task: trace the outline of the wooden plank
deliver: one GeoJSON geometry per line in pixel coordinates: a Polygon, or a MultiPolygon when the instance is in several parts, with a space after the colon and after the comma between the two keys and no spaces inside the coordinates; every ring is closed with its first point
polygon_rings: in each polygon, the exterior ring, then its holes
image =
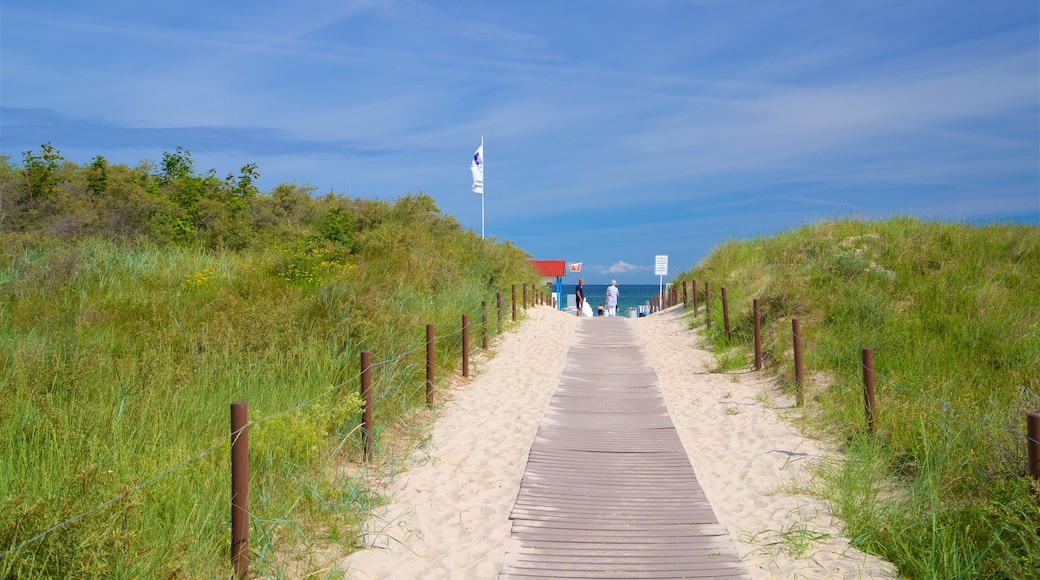
{"type": "Polygon", "coordinates": [[[641,348],[636,344],[626,321],[603,323],[590,319],[579,326],[579,343],[569,349],[564,374],[535,437],[511,516],[511,537],[499,578],[750,578],[724,526],[720,526],[696,478],[686,452],[667,413],[654,372],[641,348]]]}

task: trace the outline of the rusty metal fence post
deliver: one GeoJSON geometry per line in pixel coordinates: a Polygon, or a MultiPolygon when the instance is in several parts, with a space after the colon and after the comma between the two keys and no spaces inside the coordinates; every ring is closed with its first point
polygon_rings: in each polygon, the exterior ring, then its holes
{"type": "Polygon", "coordinates": [[[755,370],[761,370],[762,366],[761,326],[761,316],[758,299],[753,299],[754,336],[755,370]]]}
{"type": "Polygon", "coordinates": [[[688,300],[687,285],[687,281],[683,279],[682,284],[682,288],[683,304],[684,310],[687,306],[688,300]]]}
{"type": "Polygon", "coordinates": [[[512,321],[516,322],[517,313],[516,298],[516,285],[513,283],[512,288],[511,304],[512,306],[512,321]]]}
{"type": "Polygon", "coordinates": [[[249,480],[248,449],[248,413],[246,401],[232,402],[230,409],[231,438],[231,561],[236,579],[247,578],[249,571],[249,507],[248,494],[249,480]]]}
{"type": "Polygon", "coordinates": [[[727,339],[731,338],[730,337],[730,328],[728,308],[727,290],[726,287],[721,287],[721,296],[723,312],[724,324],[724,328],[727,339]]]}
{"type": "Polygon", "coordinates": [[[482,314],[482,349],[486,351],[488,348],[488,341],[487,318],[487,304],[486,300],[481,302],[482,314]]]}
{"type": "Polygon", "coordinates": [[[361,393],[363,404],[362,426],[363,448],[363,457],[365,462],[370,461],[372,457],[373,417],[372,374],[372,355],[371,351],[362,351],[360,356],[361,374],[361,393]]]}
{"type": "Polygon", "coordinates": [[[698,304],[698,300],[697,285],[696,280],[692,280],[692,288],[693,302],[694,316],[696,316],[699,310],[698,304]]]}
{"type": "Polygon", "coordinates": [[[428,408],[432,408],[434,395],[435,369],[435,346],[434,342],[435,338],[434,328],[434,324],[426,324],[426,400],[428,408]]]}
{"type": "Polygon", "coordinates": [[[796,406],[799,407],[803,406],[803,371],[802,348],[802,341],[799,318],[792,318],[792,329],[794,358],[796,393],[796,406]]]}
{"type": "Polygon", "coordinates": [[[869,348],[864,348],[861,352],[861,356],[863,369],[864,401],[868,432],[872,435],[876,435],[876,407],[873,354],[873,350],[869,348]]]}

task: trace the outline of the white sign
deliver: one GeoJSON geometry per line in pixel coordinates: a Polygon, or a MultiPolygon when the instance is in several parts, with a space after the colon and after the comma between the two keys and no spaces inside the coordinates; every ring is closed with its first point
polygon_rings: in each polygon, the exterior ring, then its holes
{"type": "Polygon", "coordinates": [[[655,265],[655,275],[663,276],[667,275],[668,263],[668,255],[657,255],[655,265]]]}

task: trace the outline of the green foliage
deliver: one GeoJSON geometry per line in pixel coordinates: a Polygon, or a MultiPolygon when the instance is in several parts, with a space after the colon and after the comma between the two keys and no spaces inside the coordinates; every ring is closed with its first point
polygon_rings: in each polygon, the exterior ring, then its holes
{"type": "Polygon", "coordinates": [[[99,155],[95,157],[90,166],[90,171],[87,177],[87,191],[94,195],[103,195],[107,192],[108,186],[108,161],[102,156],[99,155]]]}
{"type": "Polygon", "coordinates": [[[316,240],[309,242],[296,244],[294,248],[288,251],[277,266],[277,273],[287,281],[300,284],[313,284],[321,282],[338,270],[349,270],[351,266],[348,261],[347,251],[341,246],[324,240],[316,240]]]}
{"type": "Polygon", "coordinates": [[[680,275],[680,280],[697,280],[703,301],[703,282],[710,282],[714,300],[711,339],[722,350],[734,342],[723,335],[718,289],[727,286],[733,330],[746,349],[753,338],[751,300],[759,298],[763,320],[763,348],[766,367],[779,375],[783,385],[793,389],[790,319],[798,316],[806,344],[804,355],[813,398],[802,419],[805,430],[835,438],[848,453],[840,469],[825,472],[828,495],[856,544],[891,560],[909,577],[1027,577],[1040,561],[1040,541],[1034,532],[1040,511],[1029,495],[1025,466],[1024,418],[1040,406],[1040,315],[1035,308],[1040,296],[1040,227],[1004,224],[981,226],[927,222],[901,217],[883,221],[840,220],[815,224],[771,238],[726,243],[695,269],[680,275]],[[860,353],[862,348],[874,348],[880,432],[876,439],[865,434],[860,353]]]}
{"type": "Polygon", "coordinates": [[[30,151],[23,152],[23,171],[26,192],[31,208],[37,203],[51,199],[56,195],[60,181],[59,171],[64,160],[56,149],[49,143],[41,145],[39,156],[30,151]]]}
{"type": "Polygon", "coordinates": [[[184,179],[193,177],[195,172],[194,163],[189,152],[181,147],[177,147],[174,152],[164,152],[161,160],[162,181],[166,183],[170,183],[180,179],[184,179]]]}
{"type": "MultiPolygon", "coordinates": [[[[227,571],[228,404],[246,399],[254,424],[251,428],[254,566],[263,576],[280,570],[284,555],[313,540],[355,547],[366,512],[381,501],[366,483],[344,475],[360,457],[358,363],[360,350],[371,350],[380,366],[376,372],[376,450],[383,449],[385,430],[423,407],[425,324],[436,324],[438,379],[445,382],[460,358],[461,338],[456,330],[462,312],[477,319],[480,303],[514,283],[534,282],[524,253],[506,243],[483,240],[440,213],[430,197],[408,195],[392,202],[311,196],[313,189],[284,183],[265,195],[254,190],[255,166],[226,181],[195,173],[188,151],[167,154],[158,173],[152,164],[63,166],[69,177],[57,197],[81,214],[69,235],[56,235],[55,224],[73,222],[60,212],[35,227],[0,218],[0,360],[4,360],[0,405],[0,550],[5,553],[55,524],[61,527],[0,558],[0,577],[211,577],[227,571]],[[104,192],[95,172],[107,166],[104,192]]],[[[21,171],[4,159],[0,166],[0,188],[18,187],[21,171]]],[[[0,207],[17,213],[25,208],[0,196],[0,207]]]]}
{"type": "Polygon", "coordinates": [[[321,224],[319,231],[320,237],[326,240],[342,244],[348,248],[352,247],[354,236],[354,222],[353,215],[344,209],[337,206],[332,206],[329,210],[321,224]]]}

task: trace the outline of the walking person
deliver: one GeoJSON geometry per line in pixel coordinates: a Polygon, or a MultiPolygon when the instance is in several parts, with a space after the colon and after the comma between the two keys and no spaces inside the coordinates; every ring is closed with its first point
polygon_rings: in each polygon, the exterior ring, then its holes
{"type": "Polygon", "coordinates": [[[612,280],[610,285],[607,289],[605,299],[607,314],[608,317],[617,317],[617,309],[619,294],[619,289],[618,291],[616,280],[612,280]]]}
{"type": "Polygon", "coordinates": [[[583,309],[583,305],[585,301],[585,297],[583,289],[583,278],[579,278],[578,282],[575,288],[576,304],[577,307],[576,312],[577,316],[582,316],[583,309]]]}

